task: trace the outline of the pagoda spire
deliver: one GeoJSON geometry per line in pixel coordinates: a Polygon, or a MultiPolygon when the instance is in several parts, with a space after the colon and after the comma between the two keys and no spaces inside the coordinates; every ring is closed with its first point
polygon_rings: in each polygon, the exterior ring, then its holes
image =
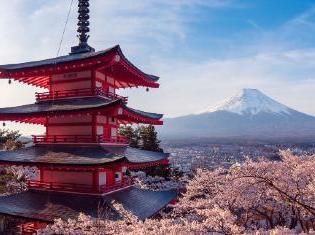
{"type": "Polygon", "coordinates": [[[80,40],[80,44],[86,44],[88,40],[89,36],[89,35],[86,34],[90,32],[89,24],[90,26],[89,19],[90,19],[89,12],[89,0],[79,0],[78,7],[79,7],[78,11],[79,15],[78,18],[79,21],[77,25],[78,25],[78,30],[76,31],[80,34],[78,36],[80,40]]]}
{"type": "Polygon", "coordinates": [[[78,0],[78,21],[77,26],[78,24],[78,29],[77,29],[79,41],[79,45],[71,48],[71,54],[84,53],[89,52],[93,52],[96,50],[88,45],[88,40],[90,36],[88,34],[90,31],[90,27],[89,29],[90,24],[89,20],[90,18],[90,14],[89,16],[90,11],[89,9],[90,3],[89,5],[89,0],[78,0]]]}

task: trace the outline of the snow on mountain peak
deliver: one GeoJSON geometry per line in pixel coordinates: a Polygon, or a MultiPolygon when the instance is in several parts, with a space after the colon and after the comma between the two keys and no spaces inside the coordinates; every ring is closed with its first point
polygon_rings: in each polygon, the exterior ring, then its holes
{"type": "Polygon", "coordinates": [[[219,111],[226,111],[243,115],[245,114],[250,115],[255,115],[261,112],[273,113],[282,114],[289,114],[291,109],[267,96],[260,91],[256,89],[251,89],[245,88],[247,89],[243,89],[234,96],[217,106],[213,107],[210,111],[212,112],[219,111]]]}

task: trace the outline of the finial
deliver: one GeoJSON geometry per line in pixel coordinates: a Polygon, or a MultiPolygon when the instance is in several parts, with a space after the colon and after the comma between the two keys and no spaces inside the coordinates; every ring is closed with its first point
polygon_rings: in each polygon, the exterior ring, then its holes
{"type": "Polygon", "coordinates": [[[89,25],[90,27],[89,18],[90,20],[89,11],[89,0],[79,0],[78,7],[79,8],[78,11],[79,14],[78,19],[79,21],[77,25],[78,25],[78,30],[76,31],[80,34],[78,36],[80,40],[80,44],[86,44],[88,40],[89,36],[89,35],[86,34],[90,32],[90,30],[89,25]]]}
{"type": "Polygon", "coordinates": [[[78,29],[77,29],[79,41],[79,45],[71,48],[71,54],[84,53],[89,52],[93,52],[96,50],[95,49],[89,46],[88,43],[90,28],[89,29],[90,24],[89,20],[90,18],[89,14],[90,12],[89,8],[90,4],[89,5],[89,0],[78,0],[78,14],[79,12],[78,21],[78,29]]]}

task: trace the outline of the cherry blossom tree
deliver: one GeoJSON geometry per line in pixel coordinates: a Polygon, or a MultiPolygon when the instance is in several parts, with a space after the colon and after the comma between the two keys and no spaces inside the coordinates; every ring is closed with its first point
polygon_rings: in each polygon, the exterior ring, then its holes
{"type": "Polygon", "coordinates": [[[38,175],[38,169],[34,167],[27,167],[12,166],[8,167],[1,167],[0,170],[0,193],[3,195],[7,195],[21,192],[27,190],[27,180],[36,178],[38,175]]]}
{"type": "Polygon", "coordinates": [[[248,160],[242,164],[234,165],[229,169],[217,169],[213,171],[202,169],[197,170],[195,176],[187,183],[185,193],[179,198],[178,202],[169,213],[161,213],[160,217],[140,221],[120,205],[113,203],[117,211],[122,214],[124,219],[119,221],[101,220],[96,220],[81,214],[78,219],[66,221],[57,220],[53,225],[49,226],[44,230],[44,234],[139,234],[243,234],[281,234],[314,233],[315,223],[315,156],[294,156],[290,151],[282,151],[280,161],[272,161],[264,159],[257,161],[248,160]]]}
{"type": "Polygon", "coordinates": [[[184,189],[186,181],[188,181],[187,177],[181,177],[180,179],[174,180],[176,179],[172,179],[166,180],[165,178],[157,176],[151,176],[142,171],[138,171],[134,172],[130,172],[131,175],[134,179],[135,186],[139,188],[152,190],[155,191],[160,191],[179,190],[184,189]]]}
{"type": "Polygon", "coordinates": [[[299,157],[292,155],[288,150],[280,153],[282,157],[281,161],[271,161],[263,159],[257,162],[247,160],[244,164],[240,165],[234,166],[227,170],[222,169],[218,169],[214,171],[202,170],[198,170],[195,177],[187,186],[187,192],[177,206],[175,210],[179,217],[195,215],[197,218],[202,215],[203,211],[216,206],[225,211],[228,211],[237,217],[236,223],[243,225],[246,230],[265,229],[272,229],[278,226],[285,226],[291,229],[299,227],[305,232],[307,232],[314,227],[314,213],[315,199],[314,188],[315,156],[303,156],[299,157]]]}

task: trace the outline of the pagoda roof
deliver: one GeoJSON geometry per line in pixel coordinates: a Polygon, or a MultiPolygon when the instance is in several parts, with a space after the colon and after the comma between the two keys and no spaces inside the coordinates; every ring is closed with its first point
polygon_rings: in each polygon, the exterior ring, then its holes
{"type": "Polygon", "coordinates": [[[119,45],[118,45],[108,49],[96,52],[92,52],[71,54],[54,58],[36,61],[13,64],[0,65],[0,78],[11,78],[17,81],[45,88],[49,88],[50,75],[54,74],[81,71],[91,69],[97,69],[97,71],[104,72],[113,75],[119,79],[119,76],[124,75],[123,77],[130,77],[131,79],[123,82],[130,85],[125,85],[128,87],[136,86],[159,87],[158,81],[159,77],[152,75],[143,72],[130,62],[123,54],[119,45]],[[118,73],[113,73],[114,70],[118,73]]]}
{"type": "Polygon", "coordinates": [[[36,61],[13,64],[0,65],[0,69],[4,70],[5,71],[15,71],[27,69],[36,68],[47,66],[52,66],[66,63],[71,62],[80,61],[85,59],[94,58],[105,55],[118,48],[115,48],[120,46],[114,46],[116,47],[108,48],[108,49],[96,52],[80,53],[75,54],[71,54],[63,56],[47,59],[36,61]]]}
{"type": "Polygon", "coordinates": [[[159,192],[140,189],[133,187],[132,187],[104,196],[79,195],[46,191],[41,191],[31,190],[18,194],[0,197],[0,214],[14,216],[47,222],[52,222],[56,219],[60,218],[66,220],[70,218],[74,219],[78,217],[79,213],[84,213],[94,218],[98,218],[101,216],[107,216],[111,219],[119,219],[122,217],[112,208],[111,203],[113,200],[123,205],[125,209],[126,209],[142,220],[153,216],[173,200],[178,195],[173,191],[169,191],[159,192]],[[109,209],[107,215],[102,215],[99,211],[99,207],[109,209]]]}
{"type": "Polygon", "coordinates": [[[98,97],[85,97],[83,98],[60,99],[37,102],[38,103],[30,104],[20,106],[4,108],[0,108],[0,114],[16,115],[45,114],[53,114],[57,112],[76,111],[87,110],[93,108],[99,108],[106,107],[113,104],[120,102],[118,99],[114,100],[98,97]]]}
{"type": "Polygon", "coordinates": [[[47,116],[54,116],[62,114],[68,114],[86,112],[96,112],[100,113],[104,112],[106,114],[111,107],[121,107],[123,110],[123,112],[119,114],[115,114],[122,120],[127,119],[133,122],[138,122],[152,124],[163,124],[160,120],[163,116],[162,114],[151,113],[138,110],[127,107],[120,99],[115,99],[113,100],[102,97],[85,97],[83,98],[76,98],[60,99],[43,101],[32,104],[23,105],[21,106],[4,108],[0,108],[0,120],[5,121],[9,120],[40,124],[45,124],[47,116]]]}
{"type": "Polygon", "coordinates": [[[90,146],[55,145],[38,145],[14,151],[0,151],[0,163],[5,164],[34,166],[43,165],[82,166],[95,166],[106,165],[106,164],[125,160],[131,164],[153,163],[161,161],[168,158],[169,154],[165,153],[148,151],[127,147],[116,147],[90,146]]]}

